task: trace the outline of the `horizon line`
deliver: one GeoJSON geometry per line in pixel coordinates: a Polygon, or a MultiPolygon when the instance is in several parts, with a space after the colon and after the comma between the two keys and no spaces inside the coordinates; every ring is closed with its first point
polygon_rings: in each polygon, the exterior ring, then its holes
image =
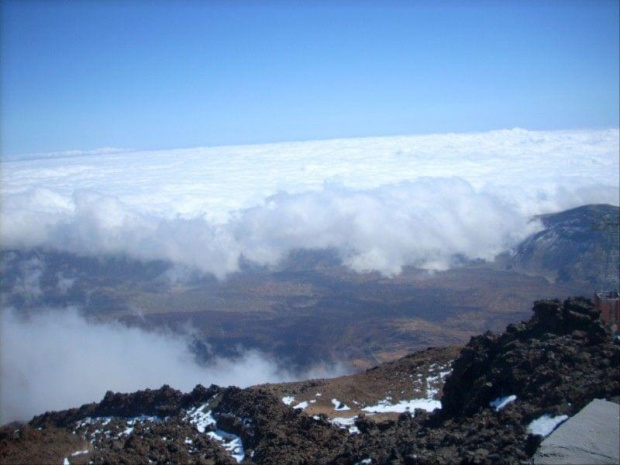
{"type": "Polygon", "coordinates": [[[553,129],[529,129],[518,126],[507,128],[500,128],[484,130],[467,131],[425,132],[402,134],[361,136],[341,137],[332,137],[313,139],[296,139],[249,143],[229,143],[209,145],[195,145],[178,147],[158,148],[138,148],[108,147],[98,147],[90,149],[78,149],[58,150],[46,152],[35,152],[17,153],[5,155],[0,152],[0,163],[9,162],[29,161],[43,159],[76,158],[97,155],[106,155],[148,152],[179,151],[183,150],[265,146],[287,144],[297,144],[331,142],[353,140],[385,139],[398,138],[419,137],[486,134],[504,131],[516,132],[521,131],[532,133],[591,132],[616,131],[620,134],[620,125],[618,126],[553,129]]]}

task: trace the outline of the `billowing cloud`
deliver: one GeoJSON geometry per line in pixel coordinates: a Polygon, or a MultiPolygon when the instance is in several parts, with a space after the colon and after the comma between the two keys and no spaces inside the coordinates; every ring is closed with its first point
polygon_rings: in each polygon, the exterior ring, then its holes
{"type": "Polygon", "coordinates": [[[221,278],[237,270],[241,255],[255,263],[274,265],[294,249],[334,249],[351,268],[358,271],[377,270],[387,275],[397,274],[405,264],[433,270],[448,268],[454,254],[474,259],[491,259],[497,254],[509,248],[537,229],[537,223],[532,223],[513,205],[496,196],[478,192],[467,182],[457,178],[449,179],[426,179],[366,190],[355,190],[329,185],[321,190],[296,194],[280,193],[266,199],[262,205],[238,212],[225,224],[216,224],[204,218],[184,219],[163,219],[152,214],[136,212],[117,199],[86,192],[76,192],[68,203],[72,205],[72,214],[60,214],[46,225],[44,236],[37,227],[37,215],[12,224],[4,242],[10,247],[27,247],[42,246],[82,254],[124,254],[143,259],[163,259],[211,273],[221,278]]]}
{"type": "Polygon", "coordinates": [[[244,255],[258,263],[275,263],[294,248],[333,249],[338,251],[346,264],[356,271],[368,271],[377,270],[387,275],[398,274],[404,265],[414,265],[420,268],[434,270],[449,268],[453,255],[463,255],[472,259],[491,259],[497,254],[513,245],[537,227],[537,223],[531,223],[511,205],[494,196],[476,192],[469,183],[457,178],[449,179],[421,179],[412,183],[402,183],[375,189],[358,191],[328,186],[323,191],[292,195],[282,193],[268,199],[265,205],[245,211],[234,224],[234,237],[238,238],[244,255]]]}
{"type": "MultiPolygon", "coordinates": [[[[165,383],[188,392],[197,384],[237,385],[242,387],[267,382],[276,382],[296,379],[262,354],[254,351],[245,352],[239,359],[216,359],[207,368],[198,364],[193,353],[188,348],[188,339],[173,334],[149,332],[115,323],[98,324],[86,321],[74,310],[52,309],[31,314],[30,318],[21,318],[14,310],[0,310],[0,336],[2,341],[0,383],[0,424],[15,420],[25,420],[49,410],[65,409],[101,399],[107,390],[126,392],[147,388],[159,388],[165,383]]],[[[344,374],[339,368],[332,372],[321,372],[322,377],[344,374]]]]}
{"type": "Polygon", "coordinates": [[[122,254],[141,259],[164,259],[222,277],[237,270],[240,256],[262,264],[274,264],[294,248],[334,248],[348,265],[357,271],[377,270],[389,276],[408,264],[428,269],[448,268],[453,256],[488,259],[509,248],[535,230],[537,224],[528,222],[532,215],[565,209],[588,203],[618,203],[619,131],[615,130],[539,132],[517,130],[472,134],[456,134],[275,144],[257,146],[204,148],[160,152],[115,153],[3,162],[2,205],[2,241],[9,248],[49,247],[82,254],[122,254]]]}

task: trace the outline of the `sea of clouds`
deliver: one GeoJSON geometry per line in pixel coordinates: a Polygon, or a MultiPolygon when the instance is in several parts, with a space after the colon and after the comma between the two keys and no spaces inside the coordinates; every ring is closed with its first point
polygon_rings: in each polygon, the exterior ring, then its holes
{"type": "MultiPolygon", "coordinates": [[[[449,269],[455,256],[488,260],[509,249],[542,226],[532,216],[593,203],[619,204],[619,129],[545,132],[516,129],[482,133],[354,139],[157,151],[124,151],[120,149],[25,156],[2,161],[0,191],[0,238],[3,249],[29,249],[38,247],[92,256],[119,254],[142,260],[161,259],[223,279],[239,269],[240,257],[262,265],[275,265],[295,248],[335,249],[346,265],[357,271],[377,271],[391,277],[408,265],[430,270],[449,269]]],[[[85,320],[73,309],[48,310],[25,317],[18,309],[1,308],[1,345],[0,423],[99,399],[107,389],[126,391],[168,383],[185,390],[198,383],[246,385],[291,378],[272,361],[252,351],[237,361],[219,360],[209,367],[198,366],[189,350],[186,338],[111,324],[97,324],[85,320]]],[[[15,292],[36,293],[43,265],[31,259],[23,264],[15,292]]],[[[58,286],[72,286],[70,278],[58,276],[58,286]]]]}
{"type": "Polygon", "coordinates": [[[240,256],[261,264],[275,264],[294,248],[332,248],[356,271],[376,270],[387,275],[397,274],[405,264],[427,269],[446,269],[455,253],[470,258],[490,259],[532,233],[539,225],[530,222],[533,215],[563,210],[589,203],[619,203],[619,130],[538,132],[518,129],[481,133],[354,139],[141,152],[96,152],[2,162],[0,237],[5,248],[43,247],[89,255],[123,254],[140,259],[165,259],[222,277],[238,269],[240,256]]]}

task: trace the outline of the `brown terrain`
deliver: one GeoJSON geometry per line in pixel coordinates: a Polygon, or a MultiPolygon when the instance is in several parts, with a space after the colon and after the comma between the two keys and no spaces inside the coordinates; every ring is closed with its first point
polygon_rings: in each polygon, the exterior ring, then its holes
{"type": "MultiPolygon", "coordinates": [[[[318,253],[298,252],[293,265],[283,264],[279,270],[247,269],[222,281],[203,277],[180,284],[173,284],[161,278],[167,268],[166,264],[132,262],[122,258],[92,259],[57,253],[38,251],[21,258],[36,257],[45,263],[42,285],[43,301],[19,301],[19,295],[3,292],[5,305],[36,309],[40,305],[76,305],[92,320],[119,320],[129,325],[151,329],[165,327],[182,333],[191,327],[202,359],[208,360],[211,355],[236,356],[240,350],[257,349],[280,362],[289,369],[303,371],[316,366],[342,362],[356,371],[426,348],[464,344],[473,335],[488,330],[498,330],[527,316],[532,301],[538,298],[565,298],[571,295],[591,295],[593,285],[581,282],[554,282],[544,277],[503,269],[495,264],[471,264],[443,272],[433,273],[407,268],[400,275],[390,278],[374,273],[358,274],[330,259],[316,260],[318,253]],[[55,277],[60,271],[75,277],[75,283],[67,295],[55,296],[55,277]]],[[[8,288],[12,278],[9,270],[4,285],[8,288]]]]}
{"type": "Polygon", "coordinates": [[[583,284],[550,282],[544,278],[485,267],[471,267],[432,274],[415,270],[406,270],[395,278],[386,278],[374,273],[358,274],[339,266],[320,270],[245,273],[207,287],[140,294],[134,308],[149,308],[139,315],[127,311],[114,316],[129,324],[150,327],[167,326],[181,328],[187,325],[197,329],[216,352],[223,353],[236,347],[257,348],[299,367],[307,367],[318,363],[344,361],[355,368],[363,369],[430,346],[445,346],[465,343],[473,335],[485,330],[498,330],[525,317],[534,298],[564,297],[585,292],[583,284]]]}
{"type": "MultiPolygon", "coordinates": [[[[260,385],[255,389],[265,389],[281,399],[286,399],[288,404],[293,407],[307,405],[302,409],[310,416],[323,414],[330,418],[342,417],[347,418],[355,417],[364,412],[362,408],[375,405],[382,401],[393,404],[414,399],[424,399],[441,400],[444,379],[451,372],[451,363],[459,356],[460,346],[437,349],[431,348],[408,355],[400,359],[382,364],[356,374],[330,379],[324,379],[285,383],[260,385]]],[[[382,413],[371,416],[374,421],[397,418],[399,413],[382,413]]]]}

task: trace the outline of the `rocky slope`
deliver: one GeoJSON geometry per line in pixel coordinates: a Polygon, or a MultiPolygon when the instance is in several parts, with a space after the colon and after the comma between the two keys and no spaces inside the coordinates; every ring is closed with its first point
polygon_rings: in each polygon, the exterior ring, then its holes
{"type": "Polygon", "coordinates": [[[612,205],[587,205],[558,213],[543,215],[538,218],[543,224],[545,229],[523,241],[518,247],[514,256],[510,258],[508,266],[513,269],[544,276],[562,282],[584,282],[601,289],[614,289],[618,286],[619,266],[618,259],[620,244],[618,237],[618,225],[620,218],[620,208],[612,205]]]}
{"type": "Polygon", "coordinates": [[[48,413],[34,418],[28,425],[4,426],[0,432],[0,462],[7,463],[237,463],[522,463],[532,456],[543,436],[559,421],[575,414],[593,398],[620,399],[620,345],[614,341],[599,321],[597,312],[586,299],[572,299],[565,301],[540,301],[535,304],[533,317],[525,323],[510,325],[502,335],[488,333],[471,339],[452,364],[451,374],[445,364],[455,353],[429,350],[348,378],[242,389],[198,386],[187,395],[168,387],[129,394],[108,393],[100,403],[88,404],[77,409],[48,413]],[[311,401],[323,396],[339,400],[320,413],[313,411],[311,401]],[[430,413],[415,406],[432,407],[445,377],[441,408],[430,413]],[[374,413],[401,407],[402,412],[396,419],[381,421],[385,417],[374,413]],[[384,401],[371,406],[381,395],[384,401]],[[407,397],[417,395],[418,403],[407,397]],[[334,420],[345,416],[346,422],[334,420]]]}

